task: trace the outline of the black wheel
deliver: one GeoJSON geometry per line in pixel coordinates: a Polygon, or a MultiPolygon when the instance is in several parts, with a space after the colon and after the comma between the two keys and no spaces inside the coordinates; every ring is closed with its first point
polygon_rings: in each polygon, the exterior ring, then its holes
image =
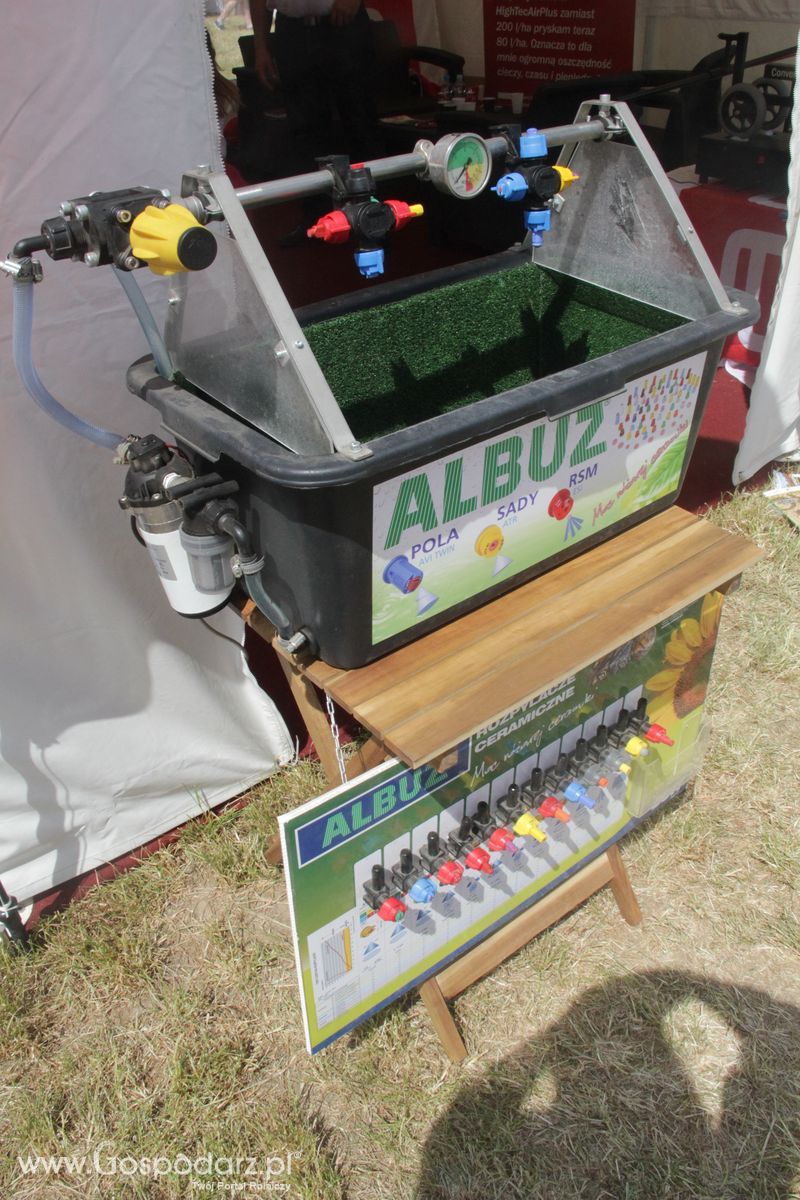
{"type": "Polygon", "coordinates": [[[723,130],[733,136],[741,138],[750,138],[761,130],[767,115],[767,102],[762,91],[750,84],[742,83],[733,86],[723,94],[719,107],[719,119],[723,130]]]}
{"type": "Polygon", "coordinates": [[[766,116],[761,128],[764,132],[776,129],[784,123],[789,112],[791,103],[791,85],[786,81],[763,77],[756,80],[753,86],[759,90],[764,97],[766,106],[766,116]]]}

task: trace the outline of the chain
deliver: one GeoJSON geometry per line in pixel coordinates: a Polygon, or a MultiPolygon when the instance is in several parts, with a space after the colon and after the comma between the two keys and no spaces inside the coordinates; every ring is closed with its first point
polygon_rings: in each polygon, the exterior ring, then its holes
{"type": "Polygon", "coordinates": [[[347,782],[346,766],[342,749],[338,725],[335,714],[335,710],[333,701],[330,695],[326,691],[325,695],[326,705],[337,761],[339,768],[342,784],[347,782]]]}

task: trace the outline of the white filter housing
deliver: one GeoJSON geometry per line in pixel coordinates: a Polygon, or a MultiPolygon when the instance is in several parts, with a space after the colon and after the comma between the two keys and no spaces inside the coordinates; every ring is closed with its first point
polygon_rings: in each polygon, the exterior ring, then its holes
{"type": "Polygon", "coordinates": [[[209,592],[199,591],[193,579],[190,559],[181,542],[180,524],[172,529],[151,530],[146,528],[137,516],[137,526],[139,533],[147,548],[170,604],[175,611],[186,616],[199,616],[216,611],[225,603],[233,588],[234,580],[224,583],[218,590],[209,592]]]}

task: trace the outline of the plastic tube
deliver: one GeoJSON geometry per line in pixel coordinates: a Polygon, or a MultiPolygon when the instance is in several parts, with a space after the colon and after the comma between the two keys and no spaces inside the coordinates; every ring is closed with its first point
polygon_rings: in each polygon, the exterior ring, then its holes
{"type": "MultiPolygon", "coordinates": [[[[266,592],[260,578],[260,571],[243,571],[242,582],[250,598],[267,619],[274,625],[280,637],[285,640],[290,640],[294,632],[288,617],[283,610],[266,592]]],[[[249,531],[232,513],[225,513],[216,523],[216,528],[231,537],[236,545],[242,565],[245,566],[257,558],[249,531]]]]}
{"type": "Polygon", "coordinates": [[[243,574],[242,581],[250,598],[264,615],[275,627],[280,637],[286,640],[290,639],[294,633],[288,618],[281,608],[271,599],[264,589],[258,574],[243,574]]]}
{"type": "Polygon", "coordinates": [[[150,309],[132,272],[118,269],[114,266],[113,271],[119,280],[138,319],[160,375],[166,380],[172,379],[173,367],[163,339],[150,309]]]}
{"type": "Polygon", "coordinates": [[[114,450],[125,440],[122,435],[87,422],[61,405],[50,393],[40,379],[32,362],[31,345],[33,317],[33,281],[13,279],[13,357],[16,368],[23,384],[36,403],[53,419],[67,429],[103,448],[114,450]]]}

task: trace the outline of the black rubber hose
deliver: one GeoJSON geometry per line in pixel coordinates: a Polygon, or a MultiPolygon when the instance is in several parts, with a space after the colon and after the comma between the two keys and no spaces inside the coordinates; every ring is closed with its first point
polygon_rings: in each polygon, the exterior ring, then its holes
{"type": "Polygon", "coordinates": [[[36,251],[47,250],[49,243],[47,238],[42,235],[38,235],[20,239],[15,245],[11,253],[13,257],[19,259],[28,257],[36,251]]]}
{"type": "Polygon", "coordinates": [[[252,559],[256,557],[255,549],[249,531],[233,513],[225,513],[217,522],[217,526],[221,531],[226,533],[234,540],[241,558],[252,559]]]}
{"type": "MultiPolygon", "coordinates": [[[[261,612],[275,627],[280,637],[287,642],[293,635],[294,631],[288,617],[266,592],[261,582],[260,573],[242,574],[242,582],[248,594],[261,612]]],[[[235,542],[242,564],[257,558],[250,533],[233,513],[225,513],[215,523],[218,531],[228,534],[235,542]]]]}

